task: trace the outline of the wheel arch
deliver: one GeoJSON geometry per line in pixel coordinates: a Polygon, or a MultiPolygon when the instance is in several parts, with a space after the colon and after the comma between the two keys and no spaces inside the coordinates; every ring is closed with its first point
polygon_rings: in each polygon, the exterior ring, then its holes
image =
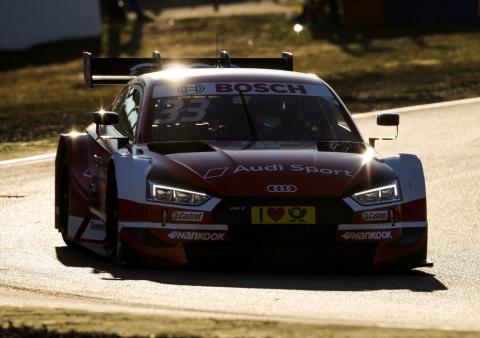
{"type": "Polygon", "coordinates": [[[65,175],[67,175],[68,169],[68,150],[67,143],[65,135],[62,134],[59,138],[57,148],[55,160],[55,198],[55,228],[62,231],[65,226],[62,221],[61,216],[61,204],[62,186],[65,180],[65,175]]]}
{"type": "Polygon", "coordinates": [[[110,255],[121,261],[125,260],[124,256],[126,247],[119,238],[122,227],[121,222],[125,214],[129,210],[122,209],[121,200],[127,200],[139,203],[144,203],[146,194],[146,180],[147,174],[150,168],[150,163],[148,160],[136,158],[130,155],[116,153],[110,159],[107,166],[107,178],[105,198],[106,230],[106,240],[108,249],[110,255]]]}
{"type": "Polygon", "coordinates": [[[65,188],[69,192],[68,215],[73,213],[77,216],[83,216],[88,214],[88,186],[89,180],[88,176],[89,160],[88,156],[89,152],[89,136],[84,133],[69,133],[60,135],[57,147],[55,163],[55,228],[61,231],[67,227],[65,219],[61,217],[62,201],[62,194],[65,188]]]}

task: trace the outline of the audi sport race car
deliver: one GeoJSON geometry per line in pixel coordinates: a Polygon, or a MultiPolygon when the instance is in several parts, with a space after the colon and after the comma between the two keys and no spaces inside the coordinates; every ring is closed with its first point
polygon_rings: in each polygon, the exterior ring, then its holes
{"type": "MultiPolygon", "coordinates": [[[[365,142],[347,109],[335,92],[316,75],[293,72],[293,56],[284,52],[281,58],[231,58],[223,51],[219,58],[163,59],[156,51],[152,58],[95,58],[84,52],[84,76],[88,87],[104,84],[123,84],[123,88],[108,110],[93,113],[94,122],[81,133],[75,132],[61,135],[56,156],[55,225],[67,244],[77,244],[103,255],[134,264],[183,265],[206,264],[289,265],[396,267],[407,268],[427,266],[427,225],[424,175],[420,160],[414,155],[403,154],[383,159],[373,149],[375,139],[365,142]]],[[[395,114],[382,114],[377,117],[377,124],[398,127],[399,117],[395,114]]]]}

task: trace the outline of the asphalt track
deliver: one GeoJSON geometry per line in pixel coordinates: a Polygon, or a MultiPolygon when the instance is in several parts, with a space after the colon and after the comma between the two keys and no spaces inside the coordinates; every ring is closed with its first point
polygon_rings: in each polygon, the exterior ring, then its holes
{"type": "MultiPolygon", "coordinates": [[[[480,102],[402,112],[398,141],[379,141],[377,148],[380,154],[415,153],[422,159],[426,173],[430,232],[429,257],[436,265],[430,269],[419,269],[409,274],[325,273],[254,271],[228,271],[143,270],[123,267],[88,253],[67,248],[53,226],[53,160],[49,160],[0,166],[0,305],[38,306],[61,307],[104,311],[157,313],[171,315],[268,318],[306,321],[434,328],[480,329],[480,102]]],[[[364,136],[381,133],[386,136],[394,130],[374,126],[374,116],[368,115],[357,119],[364,136]]]]}

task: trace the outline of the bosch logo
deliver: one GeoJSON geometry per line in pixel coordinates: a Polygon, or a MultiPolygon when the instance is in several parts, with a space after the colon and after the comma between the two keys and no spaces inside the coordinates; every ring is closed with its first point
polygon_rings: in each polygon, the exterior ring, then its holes
{"type": "Polygon", "coordinates": [[[266,188],[267,191],[271,193],[293,193],[297,191],[298,190],[297,186],[293,185],[268,185],[266,188]]]}
{"type": "Polygon", "coordinates": [[[193,95],[203,93],[205,90],[205,86],[201,84],[188,84],[186,85],[178,88],[178,92],[182,94],[189,95],[193,95]]]}

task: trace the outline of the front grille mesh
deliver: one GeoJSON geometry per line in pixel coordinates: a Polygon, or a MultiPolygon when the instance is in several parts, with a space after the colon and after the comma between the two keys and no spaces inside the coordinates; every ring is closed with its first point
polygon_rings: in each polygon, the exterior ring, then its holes
{"type": "Polygon", "coordinates": [[[370,244],[362,246],[336,242],[336,233],[339,224],[352,222],[353,212],[341,199],[311,198],[297,198],[293,199],[281,198],[276,199],[268,198],[244,198],[242,199],[224,199],[213,211],[214,222],[220,224],[228,224],[229,234],[231,241],[219,243],[186,243],[185,247],[187,256],[190,263],[225,264],[230,265],[236,263],[252,265],[320,265],[324,266],[342,264],[350,265],[352,262],[371,263],[376,246],[370,244]],[[316,224],[252,224],[250,211],[252,206],[315,206],[316,212],[316,224]]]}

